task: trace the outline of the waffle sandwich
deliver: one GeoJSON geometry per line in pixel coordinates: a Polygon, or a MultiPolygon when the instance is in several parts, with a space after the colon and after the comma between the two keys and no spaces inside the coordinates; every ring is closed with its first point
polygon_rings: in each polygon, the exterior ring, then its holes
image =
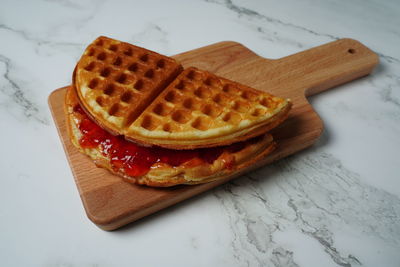
{"type": "Polygon", "coordinates": [[[142,48],[105,37],[99,37],[86,50],[76,66],[73,76],[73,85],[67,90],[65,108],[69,133],[73,144],[83,153],[87,154],[99,166],[107,169],[133,183],[164,187],[180,184],[197,184],[223,178],[252,164],[269,154],[276,147],[272,137],[268,132],[285,120],[291,107],[289,101],[217,76],[209,72],[190,67],[184,70],[180,64],[173,59],[142,48]]]}

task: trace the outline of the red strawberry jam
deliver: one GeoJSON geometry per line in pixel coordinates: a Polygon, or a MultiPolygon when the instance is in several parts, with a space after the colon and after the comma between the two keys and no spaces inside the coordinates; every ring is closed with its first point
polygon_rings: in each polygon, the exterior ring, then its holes
{"type": "MultiPolygon", "coordinates": [[[[157,147],[143,147],[126,140],[121,136],[114,136],[104,130],[90,119],[79,105],[74,107],[74,112],[80,113],[82,118],[78,126],[82,136],[79,141],[80,145],[84,148],[95,148],[99,147],[103,155],[110,158],[112,167],[117,171],[122,168],[129,176],[140,176],[145,174],[149,171],[151,166],[156,163],[165,163],[174,166],[178,166],[195,158],[200,159],[200,163],[202,162],[213,163],[222,153],[224,148],[220,147],[203,149],[187,150],[174,150],[157,147]]],[[[233,151],[241,150],[238,147],[230,146],[233,151]]],[[[245,144],[234,145],[242,147],[245,144]]]]}

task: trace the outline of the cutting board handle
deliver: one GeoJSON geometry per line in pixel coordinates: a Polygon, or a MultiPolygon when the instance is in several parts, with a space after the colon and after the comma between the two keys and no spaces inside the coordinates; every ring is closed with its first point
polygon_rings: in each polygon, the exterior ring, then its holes
{"type": "Polygon", "coordinates": [[[356,40],[350,39],[341,39],[336,41],[285,57],[274,61],[274,67],[279,69],[279,73],[285,73],[285,70],[291,70],[286,72],[286,77],[279,77],[280,80],[290,81],[290,87],[302,90],[305,96],[313,95],[333,87],[369,74],[378,63],[379,59],[377,55],[368,48],[356,40]]]}

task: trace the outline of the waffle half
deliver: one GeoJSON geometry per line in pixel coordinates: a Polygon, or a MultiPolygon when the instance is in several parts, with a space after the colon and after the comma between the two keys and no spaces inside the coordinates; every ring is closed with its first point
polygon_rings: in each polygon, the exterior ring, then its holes
{"type": "Polygon", "coordinates": [[[225,145],[249,139],[264,133],[277,126],[286,118],[291,107],[291,103],[287,100],[272,95],[215,75],[209,72],[193,68],[187,68],[157,97],[127,129],[124,134],[126,138],[143,144],[154,145],[175,149],[190,149],[225,145]]]}
{"type": "Polygon", "coordinates": [[[267,155],[274,150],[275,146],[271,135],[266,134],[252,142],[247,142],[246,145],[238,149],[232,149],[232,146],[224,147],[222,153],[211,163],[202,161],[195,158],[178,166],[173,166],[163,163],[156,163],[151,166],[146,174],[138,176],[131,176],[127,174],[121,166],[116,167],[112,162],[111,158],[103,153],[104,148],[99,145],[92,148],[85,148],[81,146],[81,139],[83,134],[79,126],[85,115],[76,111],[76,107],[80,105],[74,90],[70,87],[67,91],[65,101],[65,109],[67,121],[67,127],[72,143],[83,153],[87,155],[94,161],[97,166],[107,169],[111,172],[120,176],[129,182],[151,186],[163,187],[172,186],[180,184],[195,184],[204,183],[224,178],[245,168],[251,165],[267,155]]]}
{"type": "Polygon", "coordinates": [[[75,69],[73,77],[73,82],[81,104],[90,116],[100,125],[107,130],[116,135],[124,134],[125,130],[141,113],[144,109],[182,70],[182,66],[173,59],[148,50],[146,49],[105,37],[99,37],[93,43],[89,45],[80,59],[75,69]]]}

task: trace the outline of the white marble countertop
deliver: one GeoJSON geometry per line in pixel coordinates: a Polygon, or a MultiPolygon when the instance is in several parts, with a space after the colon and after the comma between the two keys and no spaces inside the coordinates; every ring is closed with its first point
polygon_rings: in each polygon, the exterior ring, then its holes
{"type": "Polygon", "coordinates": [[[65,0],[1,1],[0,16],[0,170],[0,266],[400,266],[400,48],[400,2],[395,0],[335,1],[290,0],[278,1],[211,0],[185,1],[77,1],[65,0]],[[357,39],[380,55],[381,63],[372,75],[309,98],[325,123],[325,131],[317,144],[310,149],[249,174],[230,183],[114,232],[103,232],[87,219],[68,164],[47,105],[47,98],[52,90],[70,84],[72,71],[85,46],[100,35],[105,35],[133,43],[169,55],[225,40],[238,41],[264,57],[277,58],[344,37],[357,39]]]}

